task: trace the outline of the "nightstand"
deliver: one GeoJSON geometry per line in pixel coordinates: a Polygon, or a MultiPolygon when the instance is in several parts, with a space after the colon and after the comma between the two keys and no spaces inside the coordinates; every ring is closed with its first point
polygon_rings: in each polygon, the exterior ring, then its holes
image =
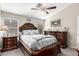
{"type": "Polygon", "coordinates": [[[17,48],[17,36],[13,36],[9,37],[3,37],[3,47],[2,51],[12,50],[13,49],[17,48]]]}

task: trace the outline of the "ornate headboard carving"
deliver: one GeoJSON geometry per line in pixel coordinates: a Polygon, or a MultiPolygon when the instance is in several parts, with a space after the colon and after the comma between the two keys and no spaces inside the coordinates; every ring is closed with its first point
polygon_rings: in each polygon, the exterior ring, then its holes
{"type": "Polygon", "coordinates": [[[20,31],[25,30],[31,30],[29,29],[33,30],[31,29],[36,30],[37,28],[31,23],[26,23],[20,27],[19,28],[20,31]]]}

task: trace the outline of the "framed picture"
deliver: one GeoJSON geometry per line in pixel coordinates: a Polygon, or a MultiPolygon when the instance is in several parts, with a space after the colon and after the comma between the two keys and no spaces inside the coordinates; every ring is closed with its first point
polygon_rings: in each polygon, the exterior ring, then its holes
{"type": "Polygon", "coordinates": [[[57,27],[61,26],[61,20],[59,18],[58,20],[52,21],[51,22],[51,27],[57,27]]]}

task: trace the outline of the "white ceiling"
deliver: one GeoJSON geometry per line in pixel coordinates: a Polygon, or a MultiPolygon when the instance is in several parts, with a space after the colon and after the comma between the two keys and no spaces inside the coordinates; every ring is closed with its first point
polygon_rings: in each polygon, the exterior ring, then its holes
{"type": "Polygon", "coordinates": [[[71,4],[65,3],[44,3],[43,6],[49,7],[54,6],[58,7],[55,9],[49,10],[50,14],[46,14],[44,11],[36,10],[32,10],[30,9],[36,7],[37,3],[1,3],[1,7],[2,11],[5,11],[14,13],[22,15],[34,17],[42,19],[46,19],[52,15],[53,15],[58,12],[70,5],[71,4]]]}

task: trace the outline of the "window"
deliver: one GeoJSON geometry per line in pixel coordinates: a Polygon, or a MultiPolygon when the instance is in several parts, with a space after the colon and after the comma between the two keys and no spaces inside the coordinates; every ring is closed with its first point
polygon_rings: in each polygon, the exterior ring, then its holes
{"type": "Polygon", "coordinates": [[[5,24],[8,28],[7,33],[7,35],[17,35],[18,29],[18,20],[10,19],[4,19],[4,26],[5,24]]]}

